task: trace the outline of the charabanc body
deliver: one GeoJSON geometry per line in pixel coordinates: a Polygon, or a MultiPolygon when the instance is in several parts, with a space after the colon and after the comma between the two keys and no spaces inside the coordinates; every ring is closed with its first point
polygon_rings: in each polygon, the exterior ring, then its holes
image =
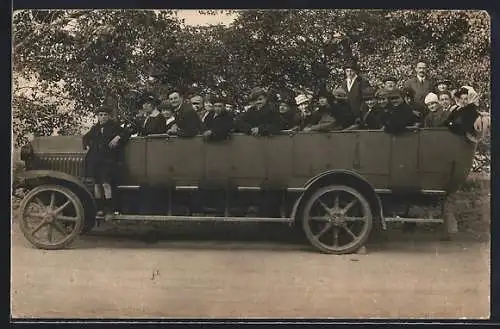
{"type": "MultiPolygon", "coordinates": [[[[380,131],[361,130],[324,133],[306,133],[286,134],[269,137],[258,137],[236,134],[226,141],[207,142],[200,136],[192,138],[178,138],[165,135],[131,138],[123,149],[122,160],[114,184],[116,199],[116,220],[280,222],[300,226],[310,243],[319,251],[337,254],[354,252],[364,245],[373,230],[386,229],[386,222],[444,222],[435,216],[410,216],[407,211],[411,205],[439,205],[464,182],[471,168],[475,146],[444,128],[418,130],[396,136],[380,131]]],[[[70,136],[36,137],[29,146],[23,147],[22,156],[27,168],[22,184],[30,190],[19,207],[22,214],[21,227],[26,238],[38,248],[56,249],[68,246],[79,235],[90,231],[96,222],[96,211],[92,193],[92,182],[85,177],[85,157],[81,137],[70,136]]]]}

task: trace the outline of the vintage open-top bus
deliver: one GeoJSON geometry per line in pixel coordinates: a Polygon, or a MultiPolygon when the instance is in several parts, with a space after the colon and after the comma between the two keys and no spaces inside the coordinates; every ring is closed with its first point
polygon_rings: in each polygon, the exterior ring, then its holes
{"type": "MultiPolygon", "coordinates": [[[[418,218],[408,215],[407,206],[417,204],[440,204],[465,181],[472,164],[475,145],[443,128],[422,129],[396,136],[380,131],[360,130],[323,133],[301,133],[262,137],[234,134],[230,140],[219,142],[207,142],[200,136],[186,139],[163,135],[131,138],[123,149],[123,159],[115,186],[117,205],[115,220],[280,222],[300,226],[310,243],[318,250],[326,253],[339,254],[354,252],[364,245],[373,230],[386,228],[386,222],[443,222],[442,218],[418,218]]],[[[29,190],[20,206],[22,232],[34,246],[44,249],[57,249],[69,246],[79,235],[90,231],[98,220],[92,190],[92,183],[85,175],[85,152],[82,147],[82,138],[75,136],[36,137],[22,149],[22,157],[27,169],[23,177],[23,186],[29,190]]]]}

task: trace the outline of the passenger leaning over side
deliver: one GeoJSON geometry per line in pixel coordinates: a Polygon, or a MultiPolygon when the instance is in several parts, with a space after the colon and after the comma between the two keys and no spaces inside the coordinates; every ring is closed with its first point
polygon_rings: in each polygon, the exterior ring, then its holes
{"type": "Polygon", "coordinates": [[[143,108],[147,116],[146,117],[141,125],[138,129],[139,136],[146,136],[154,134],[163,134],[167,132],[166,122],[166,118],[162,115],[158,108],[160,104],[160,100],[155,97],[151,94],[148,94],[144,103],[143,108]]]}
{"type": "Polygon", "coordinates": [[[167,131],[168,133],[176,135],[180,137],[193,137],[203,132],[203,125],[201,120],[191,104],[185,102],[179,91],[174,91],[169,94],[169,98],[171,105],[172,103],[174,118],[175,116],[175,125],[167,131]]]}
{"type": "Polygon", "coordinates": [[[233,117],[231,113],[226,110],[224,102],[221,98],[214,98],[213,101],[214,110],[212,111],[213,115],[208,116],[205,121],[205,131],[203,134],[204,138],[208,141],[218,141],[225,140],[229,139],[231,132],[233,128],[233,117]]]}
{"type": "Polygon", "coordinates": [[[424,100],[425,105],[427,106],[429,111],[424,120],[424,127],[428,128],[435,127],[440,127],[444,126],[449,113],[443,110],[440,103],[437,95],[433,93],[429,93],[424,100]]]}
{"type": "Polygon", "coordinates": [[[370,88],[363,90],[363,98],[364,102],[362,106],[361,111],[362,116],[359,122],[359,129],[367,129],[374,130],[381,129],[385,123],[387,112],[377,106],[377,100],[374,91],[370,88]]]}
{"type": "Polygon", "coordinates": [[[117,171],[117,166],[120,159],[121,146],[123,146],[130,137],[130,133],[116,122],[110,118],[112,112],[110,108],[104,107],[97,110],[98,121],[83,137],[83,147],[88,151],[85,158],[86,168],[86,176],[94,179],[94,193],[98,215],[102,215],[104,210],[105,220],[111,220],[114,211],[112,187],[114,175],[117,171]]]}
{"type": "Polygon", "coordinates": [[[282,126],[279,111],[276,105],[268,100],[269,98],[265,90],[261,88],[254,88],[250,96],[251,100],[255,100],[255,105],[247,109],[247,111],[239,115],[236,123],[237,131],[247,134],[250,134],[256,136],[268,136],[276,134],[280,132],[282,126]]]}
{"type": "Polygon", "coordinates": [[[390,110],[388,114],[383,128],[387,133],[396,134],[405,132],[410,130],[407,128],[417,127],[418,120],[419,120],[412,109],[408,104],[404,102],[403,97],[401,91],[396,89],[388,93],[388,97],[391,104],[390,110]]]}

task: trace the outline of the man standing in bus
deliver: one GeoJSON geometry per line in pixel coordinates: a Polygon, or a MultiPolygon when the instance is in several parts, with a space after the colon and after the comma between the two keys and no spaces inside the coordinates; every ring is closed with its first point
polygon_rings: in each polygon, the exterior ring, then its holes
{"type": "Polygon", "coordinates": [[[414,101],[418,108],[419,111],[425,108],[424,98],[430,93],[434,91],[435,84],[433,80],[429,78],[427,71],[428,71],[427,64],[421,61],[416,64],[415,68],[416,76],[409,79],[404,83],[404,87],[412,90],[414,94],[414,101]]]}
{"type": "Polygon", "coordinates": [[[347,91],[347,96],[350,108],[355,117],[360,117],[361,106],[363,102],[362,90],[369,88],[370,86],[369,82],[360,76],[359,75],[359,68],[357,64],[353,61],[348,61],[344,66],[344,70],[346,78],[342,84],[342,88],[347,91]]]}

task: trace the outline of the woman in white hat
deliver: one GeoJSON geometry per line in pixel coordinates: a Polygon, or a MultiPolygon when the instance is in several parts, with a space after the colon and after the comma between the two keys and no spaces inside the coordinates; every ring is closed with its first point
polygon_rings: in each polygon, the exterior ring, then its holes
{"type": "Polygon", "coordinates": [[[435,93],[430,93],[425,96],[424,102],[427,107],[429,111],[427,115],[425,116],[424,121],[424,127],[430,128],[431,127],[437,127],[444,126],[449,113],[443,110],[438,97],[435,93]]]}

